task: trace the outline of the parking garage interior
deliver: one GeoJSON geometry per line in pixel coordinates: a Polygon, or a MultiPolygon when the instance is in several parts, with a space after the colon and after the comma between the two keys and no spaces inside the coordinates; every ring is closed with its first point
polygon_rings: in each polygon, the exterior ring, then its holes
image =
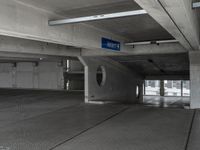
{"type": "Polygon", "coordinates": [[[0,0],[0,150],[132,150],[199,150],[200,130],[200,35],[200,12],[200,0],[82,0],[55,0],[0,0]]]}

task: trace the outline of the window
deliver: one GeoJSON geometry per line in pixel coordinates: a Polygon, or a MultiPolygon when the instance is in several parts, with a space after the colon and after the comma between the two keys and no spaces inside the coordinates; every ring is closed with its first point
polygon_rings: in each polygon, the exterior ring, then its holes
{"type": "Polygon", "coordinates": [[[156,96],[160,95],[160,81],[158,80],[146,80],[145,83],[145,95],[149,95],[156,96]]]}
{"type": "Polygon", "coordinates": [[[164,83],[165,92],[165,96],[181,96],[181,81],[177,80],[172,80],[174,81],[170,80],[165,80],[164,83]]]}
{"type": "Polygon", "coordinates": [[[190,96],[190,81],[183,81],[183,96],[190,96]]]}
{"type": "MultiPolygon", "coordinates": [[[[190,96],[190,81],[186,80],[165,80],[164,83],[164,89],[165,95],[163,96],[190,96]]],[[[160,81],[158,80],[146,80],[144,86],[144,95],[156,96],[160,96],[160,81]]]]}

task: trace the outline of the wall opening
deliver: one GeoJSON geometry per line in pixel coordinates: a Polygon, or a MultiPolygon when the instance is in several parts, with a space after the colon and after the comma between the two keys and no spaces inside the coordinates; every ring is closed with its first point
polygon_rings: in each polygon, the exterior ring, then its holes
{"type": "Polygon", "coordinates": [[[160,107],[173,107],[184,108],[188,108],[190,104],[190,81],[188,80],[146,80],[144,84],[144,96],[143,103],[146,105],[160,107]]]}
{"type": "Polygon", "coordinates": [[[154,96],[159,96],[160,94],[160,81],[158,80],[146,80],[145,83],[144,87],[144,91],[145,95],[154,96]]]}
{"type": "Polygon", "coordinates": [[[99,66],[97,69],[96,78],[97,82],[100,87],[105,85],[106,79],[106,71],[104,66],[99,66]]]}
{"type": "Polygon", "coordinates": [[[68,59],[65,61],[64,74],[64,89],[66,89],[68,91],[84,91],[84,67],[81,62],[77,59],[73,58],[74,59],[68,59]]]}
{"type": "Polygon", "coordinates": [[[136,98],[139,99],[140,97],[140,86],[138,84],[136,87],[136,98]]]}
{"type": "MultiPolygon", "coordinates": [[[[178,97],[184,96],[186,97],[190,96],[190,81],[188,80],[164,80],[164,96],[169,96],[178,97]]],[[[151,96],[160,96],[160,81],[158,80],[146,80],[144,86],[144,95],[151,96]]]]}

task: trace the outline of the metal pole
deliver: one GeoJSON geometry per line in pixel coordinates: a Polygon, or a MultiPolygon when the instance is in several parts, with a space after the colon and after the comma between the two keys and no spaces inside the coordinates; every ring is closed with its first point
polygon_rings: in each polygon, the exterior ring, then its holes
{"type": "Polygon", "coordinates": [[[183,97],[183,81],[181,79],[181,97],[183,97]]]}
{"type": "Polygon", "coordinates": [[[160,96],[165,96],[164,81],[165,80],[160,80],[160,96]]]}

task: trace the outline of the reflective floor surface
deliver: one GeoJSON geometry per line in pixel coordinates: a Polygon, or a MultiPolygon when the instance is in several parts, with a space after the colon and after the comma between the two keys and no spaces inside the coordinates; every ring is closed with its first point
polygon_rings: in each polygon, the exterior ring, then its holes
{"type": "Polygon", "coordinates": [[[188,108],[190,103],[190,97],[169,97],[153,96],[144,96],[144,98],[143,102],[145,106],[159,107],[164,108],[170,107],[171,108],[188,108]]]}
{"type": "Polygon", "coordinates": [[[146,105],[140,105],[108,104],[101,105],[93,104],[83,104],[83,93],[77,92],[68,93],[63,91],[42,91],[20,90],[0,90],[0,149],[7,150],[196,150],[200,149],[199,145],[200,135],[200,110],[192,110],[182,109],[182,107],[188,104],[188,99],[180,99],[166,98],[171,101],[166,101],[166,99],[162,99],[163,101],[159,103],[159,98],[146,97],[146,105]],[[157,106],[162,107],[166,105],[168,106],[172,106],[172,108],[147,107],[153,102],[157,102],[157,106]],[[179,103],[184,102],[184,104],[179,103]]]}

